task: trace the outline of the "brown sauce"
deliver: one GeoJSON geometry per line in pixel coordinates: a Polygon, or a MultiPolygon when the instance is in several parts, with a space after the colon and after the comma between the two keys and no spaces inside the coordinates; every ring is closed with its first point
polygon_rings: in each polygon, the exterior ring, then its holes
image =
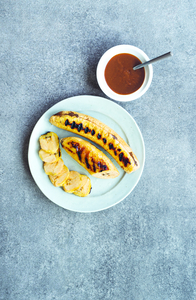
{"type": "Polygon", "coordinates": [[[105,78],[108,85],[115,93],[121,94],[123,95],[130,94],[136,91],[140,88],[144,81],[145,76],[145,72],[144,68],[139,69],[134,71],[133,68],[135,66],[142,63],[136,56],[126,53],[121,53],[123,54],[118,54],[111,58],[107,65],[106,64],[105,74],[105,78]]]}

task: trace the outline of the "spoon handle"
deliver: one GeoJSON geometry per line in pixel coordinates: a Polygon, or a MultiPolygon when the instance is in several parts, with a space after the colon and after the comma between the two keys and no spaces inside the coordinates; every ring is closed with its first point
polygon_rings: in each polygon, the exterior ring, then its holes
{"type": "Polygon", "coordinates": [[[133,70],[135,70],[145,67],[145,66],[158,61],[169,57],[173,55],[171,54],[173,53],[170,52],[166,53],[160,56],[146,62],[138,65],[134,67],[133,66],[133,70]]]}

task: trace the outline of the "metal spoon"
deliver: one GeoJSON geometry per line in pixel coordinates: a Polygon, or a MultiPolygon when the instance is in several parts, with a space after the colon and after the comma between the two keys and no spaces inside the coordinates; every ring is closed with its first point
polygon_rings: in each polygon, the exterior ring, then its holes
{"type": "Polygon", "coordinates": [[[138,65],[134,67],[133,66],[133,70],[136,70],[144,67],[150,64],[158,61],[172,56],[173,54],[171,52],[167,52],[169,53],[166,53],[153,59],[146,62],[138,65]]]}

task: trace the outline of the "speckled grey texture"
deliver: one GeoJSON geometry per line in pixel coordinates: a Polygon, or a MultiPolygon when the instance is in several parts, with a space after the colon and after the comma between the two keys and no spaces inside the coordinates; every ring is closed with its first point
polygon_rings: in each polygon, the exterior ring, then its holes
{"type": "Polygon", "coordinates": [[[196,190],[195,186],[196,154],[195,148],[196,82],[196,24],[195,20],[196,2],[192,0],[171,1],[98,0],[94,1],[38,0],[33,1],[17,0],[0,0],[0,65],[1,121],[0,211],[0,300],[97,300],[101,299],[124,300],[196,300],[196,190]],[[97,84],[95,74],[96,66],[100,57],[108,48],[120,44],[132,44],[142,49],[151,58],[173,50],[173,58],[155,64],[152,85],[143,97],[130,103],[120,104],[134,117],[140,128],[144,138],[146,149],[146,161],[144,171],[140,181],[132,193],[123,201],[114,207],[97,213],[85,214],[70,212],[59,207],[47,199],[35,184],[28,167],[27,156],[29,137],[36,122],[46,110],[59,101],[67,97],[86,94],[104,96],[97,84]]]}

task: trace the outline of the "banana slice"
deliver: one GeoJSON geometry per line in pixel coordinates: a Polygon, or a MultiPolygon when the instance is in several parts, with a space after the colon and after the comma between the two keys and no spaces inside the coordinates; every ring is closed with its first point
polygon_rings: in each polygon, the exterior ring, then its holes
{"type": "Polygon", "coordinates": [[[89,195],[91,191],[91,181],[89,177],[85,175],[81,175],[81,181],[82,181],[81,185],[78,189],[73,192],[73,194],[74,194],[80,197],[85,197],[89,195]]]}
{"type": "Polygon", "coordinates": [[[53,185],[57,187],[62,186],[63,186],[63,185],[66,181],[69,176],[69,168],[68,170],[67,166],[64,165],[61,171],[61,172],[56,175],[49,175],[49,177],[53,185]]]}
{"type": "Polygon", "coordinates": [[[72,193],[79,188],[82,184],[82,179],[81,174],[76,171],[71,171],[69,172],[69,176],[68,178],[63,186],[64,191],[68,193],[72,193]]]}
{"type": "Polygon", "coordinates": [[[57,152],[59,148],[59,139],[56,133],[52,132],[49,132],[45,134],[40,136],[39,140],[41,149],[49,153],[53,154],[57,152]]]}
{"type": "Polygon", "coordinates": [[[51,163],[46,163],[45,161],[44,166],[44,170],[47,175],[56,175],[60,173],[63,168],[64,164],[63,160],[61,159],[60,158],[57,162],[51,163]]]}
{"type": "Polygon", "coordinates": [[[53,154],[54,153],[49,153],[45,151],[42,149],[39,150],[39,156],[43,162],[49,163],[53,163],[57,161],[61,158],[61,152],[60,147],[57,152],[53,154]]]}

